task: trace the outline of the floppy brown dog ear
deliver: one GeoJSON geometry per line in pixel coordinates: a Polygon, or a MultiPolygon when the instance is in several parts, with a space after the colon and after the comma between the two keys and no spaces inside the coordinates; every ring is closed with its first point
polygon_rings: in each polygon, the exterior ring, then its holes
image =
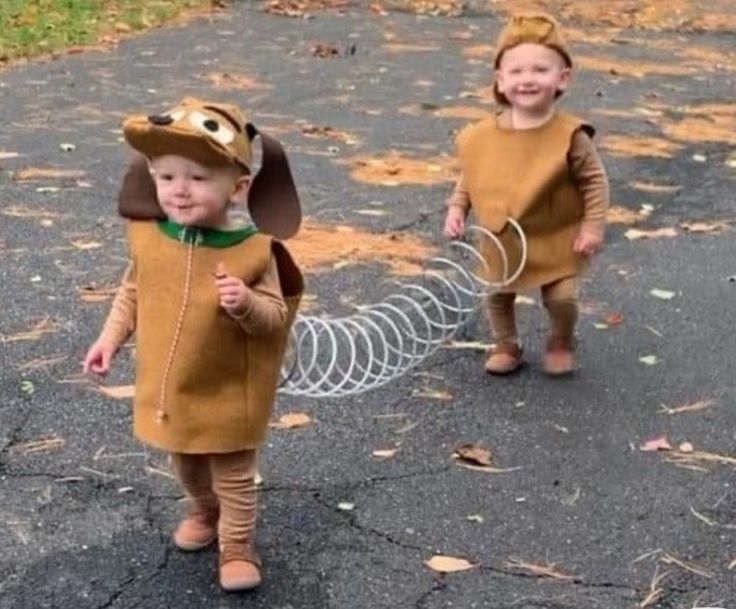
{"type": "Polygon", "coordinates": [[[251,217],[258,229],[279,239],[288,239],[297,233],[301,223],[302,213],[298,194],[284,149],[277,140],[257,130],[252,124],[248,123],[245,128],[251,140],[257,135],[260,137],[262,150],[261,166],[250,187],[248,199],[248,206],[251,217]]]}
{"type": "Polygon", "coordinates": [[[120,215],[127,218],[137,220],[165,219],[165,215],[158,202],[156,188],[145,157],[141,155],[136,155],[125,173],[118,199],[118,210],[120,215]]]}

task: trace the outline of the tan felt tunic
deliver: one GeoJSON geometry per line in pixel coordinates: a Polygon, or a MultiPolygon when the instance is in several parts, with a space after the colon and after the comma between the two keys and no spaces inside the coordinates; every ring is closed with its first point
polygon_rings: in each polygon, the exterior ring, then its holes
{"type": "MultiPolygon", "coordinates": [[[[608,201],[608,188],[605,172],[587,133],[593,130],[580,119],[558,111],[547,123],[534,129],[520,130],[509,128],[504,124],[505,115],[495,116],[465,128],[457,139],[462,178],[448,204],[472,207],[479,225],[498,234],[509,256],[509,267],[513,272],[521,258],[520,242],[515,232],[506,222],[509,217],[516,219],[522,227],[528,239],[528,257],[525,269],[514,283],[506,287],[504,291],[534,288],[578,273],[583,269],[585,258],[573,252],[573,243],[582,226],[602,235],[608,201]]],[[[490,268],[490,279],[497,281],[503,277],[502,263],[497,248],[484,242],[481,249],[490,268]]]]}
{"type": "Polygon", "coordinates": [[[259,447],[266,434],[288,332],[302,287],[299,275],[297,293],[282,297],[274,247],[283,255],[284,248],[269,237],[257,234],[227,248],[212,248],[183,243],[163,234],[154,221],[129,222],[128,236],[132,260],[102,333],[104,337],[119,345],[134,329],[137,333],[136,396],[134,407],[134,430],[140,440],[164,450],[181,453],[224,453],[259,447]],[[242,316],[235,320],[220,307],[213,274],[218,262],[223,262],[229,274],[241,278],[252,290],[242,316]],[[163,407],[166,415],[162,422],[157,422],[157,412],[163,407]]]}

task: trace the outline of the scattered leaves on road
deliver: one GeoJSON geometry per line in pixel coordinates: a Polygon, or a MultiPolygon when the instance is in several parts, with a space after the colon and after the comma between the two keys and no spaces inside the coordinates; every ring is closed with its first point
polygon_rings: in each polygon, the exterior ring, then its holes
{"type": "Polygon", "coordinates": [[[577,579],[575,576],[567,574],[557,569],[556,565],[548,562],[545,565],[532,563],[515,558],[509,558],[504,565],[506,568],[525,572],[541,578],[551,579],[562,582],[573,581],[577,579]]]}
{"type": "Polygon", "coordinates": [[[670,238],[678,236],[678,231],[672,227],[663,227],[656,229],[649,230],[635,229],[629,229],[624,234],[626,238],[630,240],[649,239],[670,238]]]}
{"type": "Polygon", "coordinates": [[[693,403],[674,407],[669,407],[663,404],[661,406],[660,412],[669,415],[673,415],[685,413],[698,412],[710,408],[713,404],[715,400],[711,398],[697,401],[693,403]]]}
{"type": "Polygon", "coordinates": [[[287,413],[283,415],[275,422],[270,423],[270,427],[277,429],[291,429],[304,427],[310,425],[312,421],[311,417],[308,414],[300,412],[295,412],[291,413],[287,413]]]}
{"type": "Polygon", "coordinates": [[[131,399],[135,397],[135,385],[125,385],[123,386],[98,386],[98,390],[107,397],[114,399],[131,399]]]}
{"type": "Polygon", "coordinates": [[[643,452],[647,452],[668,451],[672,450],[672,447],[665,435],[644,442],[639,446],[639,450],[643,452]]]}
{"type": "Polygon", "coordinates": [[[433,571],[444,573],[451,573],[463,571],[475,568],[479,565],[470,562],[466,559],[457,557],[442,555],[434,555],[431,559],[424,561],[424,564],[433,571]]]}

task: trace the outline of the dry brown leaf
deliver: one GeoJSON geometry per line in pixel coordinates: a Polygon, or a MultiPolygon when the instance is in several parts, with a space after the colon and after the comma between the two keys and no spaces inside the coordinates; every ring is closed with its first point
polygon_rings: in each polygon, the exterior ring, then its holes
{"type": "Polygon", "coordinates": [[[714,403],[714,399],[705,399],[693,403],[675,407],[669,407],[663,404],[660,412],[670,415],[691,412],[695,412],[707,409],[714,403]]]}
{"type": "Polygon", "coordinates": [[[624,320],[623,314],[616,312],[611,312],[604,317],[604,322],[609,326],[616,326],[622,324],[624,320]]]}
{"type": "Polygon", "coordinates": [[[414,397],[420,397],[439,400],[442,401],[449,401],[453,399],[453,395],[445,390],[435,390],[427,388],[422,389],[413,389],[411,396],[414,397]]]}
{"type": "Polygon", "coordinates": [[[664,227],[659,229],[649,230],[629,229],[623,234],[630,240],[648,239],[669,238],[675,237],[679,234],[676,229],[672,227],[664,227]]]}
{"type": "Polygon", "coordinates": [[[686,232],[695,233],[720,233],[729,228],[730,228],[730,222],[725,220],[718,220],[714,221],[708,221],[686,222],[681,223],[680,225],[686,232]]]}
{"type": "Polygon", "coordinates": [[[53,437],[30,441],[25,442],[9,446],[7,450],[12,453],[17,453],[26,454],[57,449],[62,447],[65,443],[64,439],[54,435],[53,437]]]}
{"type": "Polygon", "coordinates": [[[444,573],[452,573],[476,568],[478,565],[470,562],[463,558],[441,555],[435,555],[430,559],[424,562],[425,565],[434,571],[444,573]]]}
{"type": "Polygon", "coordinates": [[[10,335],[5,335],[0,332],[0,343],[7,343],[9,342],[39,340],[44,334],[56,332],[59,327],[48,317],[46,317],[38,322],[29,330],[10,335]]]}
{"type": "MultiPolygon", "coordinates": [[[[677,451],[668,454],[666,460],[676,465],[686,465],[711,464],[736,465],[736,457],[728,455],[719,454],[706,451],[695,450],[690,453],[685,453],[677,451]]],[[[701,468],[700,471],[708,471],[701,468]]]]}
{"type": "Polygon", "coordinates": [[[48,180],[46,179],[84,179],[86,176],[86,172],[81,170],[72,170],[56,168],[27,168],[13,172],[13,179],[17,181],[48,180]]]}
{"type": "Polygon", "coordinates": [[[646,441],[640,445],[639,450],[643,452],[670,451],[672,448],[665,435],[657,438],[646,441]]]}
{"type": "Polygon", "coordinates": [[[602,146],[608,150],[611,155],[625,157],[643,157],[672,158],[678,151],[682,149],[681,145],[666,139],[653,137],[635,137],[620,135],[609,135],[602,141],[602,146]]]}
{"type": "Polygon", "coordinates": [[[525,571],[539,577],[548,578],[560,581],[574,581],[577,577],[566,574],[557,570],[556,565],[549,562],[545,565],[531,563],[514,558],[510,558],[505,564],[507,568],[525,571]]]}
{"type": "Polygon", "coordinates": [[[292,413],[288,413],[281,416],[278,421],[270,424],[270,427],[277,429],[290,429],[303,427],[309,425],[312,420],[306,413],[296,412],[292,413]]]}
{"type": "Polygon", "coordinates": [[[208,82],[217,88],[231,90],[235,89],[240,90],[263,90],[272,89],[271,85],[262,83],[244,74],[236,74],[225,72],[212,72],[202,76],[202,79],[208,82]]]}
{"type": "Polygon", "coordinates": [[[708,578],[713,578],[714,574],[702,568],[694,566],[684,561],[669,553],[664,553],[659,559],[659,561],[665,564],[671,564],[679,567],[687,571],[700,576],[708,578]]]}
{"type": "Polygon", "coordinates": [[[456,458],[456,465],[465,469],[491,474],[503,474],[517,471],[522,469],[520,466],[508,468],[501,468],[489,466],[476,465],[468,462],[464,462],[458,458],[456,458]]]}
{"type": "Polygon", "coordinates": [[[606,220],[608,223],[619,224],[633,224],[647,218],[647,214],[642,214],[641,210],[634,210],[619,206],[611,206],[606,211],[606,220]]]}
{"type": "Polygon", "coordinates": [[[86,302],[100,302],[108,300],[117,294],[118,286],[116,285],[100,288],[89,286],[78,287],[77,291],[80,295],[81,299],[86,302]]]}
{"type": "Polygon", "coordinates": [[[484,466],[491,466],[493,459],[491,451],[472,443],[465,443],[455,447],[453,455],[462,460],[469,463],[484,466]]]}
{"type": "Polygon", "coordinates": [[[365,183],[387,186],[398,186],[404,184],[416,184],[429,185],[440,184],[453,181],[456,176],[456,161],[449,157],[434,157],[422,159],[407,158],[393,152],[383,157],[366,157],[362,156],[348,159],[339,163],[350,163],[352,167],[351,176],[354,180],[365,183]]]}
{"type": "Polygon", "coordinates": [[[68,356],[62,355],[58,356],[54,356],[43,358],[37,358],[23,363],[17,366],[17,369],[22,371],[41,370],[49,368],[68,359],[68,356]]]}
{"type": "Polygon", "coordinates": [[[98,386],[98,390],[107,397],[115,399],[129,399],[135,397],[135,385],[126,385],[124,386],[98,386]]]}
{"type": "Polygon", "coordinates": [[[736,559],[735,559],[731,561],[728,567],[729,570],[731,570],[736,567],[736,559]]]}
{"type": "Polygon", "coordinates": [[[379,449],[372,452],[372,456],[379,459],[388,459],[394,457],[398,450],[399,449],[379,449]]]}
{"type": "Polygon", "coordinates": [[[103,246],[101,242],[91,241],[80,239],[78,240],[72,240],[71,244],[76,248],[83,251],[88,250],[97,249],[103,246]]]}
{"type": "Polygon", "coordinates": [[[679,192],[683,188],[680,186],[654,183],[650,182],[635,181],[630,183],[631,187],[637,190],[652,193],[672,193],[679,192]]]}

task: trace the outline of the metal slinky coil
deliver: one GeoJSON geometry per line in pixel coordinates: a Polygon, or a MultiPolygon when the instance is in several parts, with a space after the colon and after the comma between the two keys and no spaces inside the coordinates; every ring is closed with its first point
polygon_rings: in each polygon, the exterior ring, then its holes
{"type": "Polygon", "coordinates": [[[359,307],[353,315],[335,318],[299,315],[293,325],[283,368],[279,391],[284,394],[314,397],[338,397],[365,392],[394,380],[422,362],[453,336],[472,316],[486,295],[515,281],[521,273],[526,262],[527,244],[523,230],[512,218],[509,224],[518,237],[521,254],[517,268],[510,268],[507,253],[498,237],[484,228],[471,224],[465,233],[474,243],[465,240],[449,242],[448,255],[431,258],[424,265],[422,274],[407,280],[395,281],[396,290],[378,303],[359,307]],[[502,271],[500,280],[492,283],[483,277],[488,268],[480,249],[490,243],[499,254],[502,271]]]}

